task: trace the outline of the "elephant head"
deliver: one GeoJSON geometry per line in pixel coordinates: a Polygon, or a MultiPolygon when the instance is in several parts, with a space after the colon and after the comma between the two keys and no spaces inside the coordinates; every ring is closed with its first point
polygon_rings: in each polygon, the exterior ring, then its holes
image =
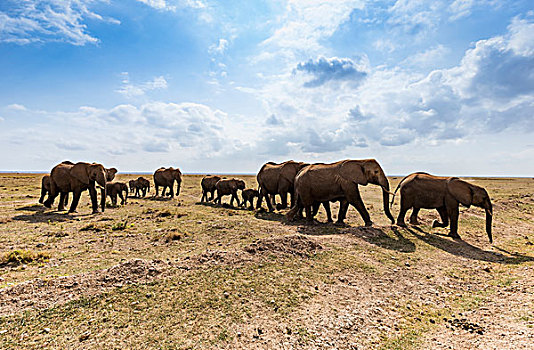
{"type": "Polygon", "coordinates": [[[486,230],[490,243],[492,243],[492,218],[493,214],[492,203],[488,193],[484,188],[469,183],[458,178],[452,178],[447,181],[447,191],[456,201],[468,208],[472,205],[485,209],[486,219],[486,230]]]}
{"type": "Polygon", "coordinates": [[[111,180],[112,182],[115,176],[115,174],[119,171],[115,168],[106,168],[106,181],[110,182],[111,180]]]}
{"type": "Polygon", "coordinates": [[[340,171],[343,177],[349,179],[353,182],[360,185],[374,184],[379,186],[382,188],[383,208],[386,215],[390,220],[392,224],[395,222],[390,210],[388,203],[389,203],[389,199],[390,189],[388,180],[384,172],[378,162],[373,159],[368,159],[366,160],[348,160],[342,163],[340,171]]]}
{"type": "Polygon", "coordinates": [[[95,163],[91,164],[81,162],[76,164],[72,167],[70,171],[70,175],[75,178],[82,183],[89,186],[92,182],[96,182],[101,188],[101,203],[102,211],[106,210],[105,209],[106,187],[107,174],[106,170],[101,164],[95,163]]]}
{"type": "Polygon", "coordinates": [[[176,196],[178,196],[180,193],[181,184],[182,180],[182,175],[181,171],[177,168],[175,169],[171,167],[167,169],[167,170],[172,178],[172,179],[176,180],[177,184],[176,196]]]}
{"type": "Polygon", "coordinates": [[[246,185],[244,181],[239,179],[236,179],[236,188],[239,190],[244,190],[246,187],[246,185]]]}

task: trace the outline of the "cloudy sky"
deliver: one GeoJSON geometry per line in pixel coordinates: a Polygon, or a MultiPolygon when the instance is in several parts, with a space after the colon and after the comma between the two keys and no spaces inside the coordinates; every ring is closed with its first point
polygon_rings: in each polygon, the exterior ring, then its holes
{"type": "Polygon", "coordinates": [[[94,161],[126,171],[151,171],[161,166],[178,166],[185,172],[255,173],[266,160],[281,161],[291,159],[322,163],[349,158],[376,158],[388,174],[404,174],[415,171],[454,175],[534,176],[534,3],[530,0],[382,0],[274,0],[270,1],[158,0],[2,0],[0,4],[0,170],[48,170],[61,160],[94,161]]]}

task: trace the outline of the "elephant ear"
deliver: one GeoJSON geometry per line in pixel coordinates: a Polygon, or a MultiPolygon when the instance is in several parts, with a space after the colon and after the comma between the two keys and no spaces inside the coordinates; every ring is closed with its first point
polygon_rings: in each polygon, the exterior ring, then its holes
{"type": "Polygon", "coordinates": [[[469,207],[472,203],[473,199],[473,193],[470,184],[458,178],[451,178],[447,183],[447,187],[449,194],[465,207],[469,207]]]}
{"type": "Polygon", "coordinates": [[[72,167],[69,174],[81,182],[85,184],[87,184],[90,182],[88,170],[89,170],[89,164],[81,162],[77,163],[72,167]]]}
{"type": "Polygon", "coordinates": [[[340,177],[347,181],[355,183],[359,185],[363,185],[363,186],[367,185],[368,181],[364,171],[362,167],[358,162],[348,160],[341,163],[339,173],[340,177]]]}
{"type": "Polygon", "coordinates": [[[110,169],[106,169],[106,181],[112,181],[114,179],[115,175],[118,171],[116,168],[108,168],[110,169]]]}

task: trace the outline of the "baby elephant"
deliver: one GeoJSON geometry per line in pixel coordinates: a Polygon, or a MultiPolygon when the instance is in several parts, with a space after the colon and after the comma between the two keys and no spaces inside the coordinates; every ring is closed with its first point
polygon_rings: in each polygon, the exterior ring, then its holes
{"type": "Polygon", "coordinates": [[[441,217],[442,222],[435,220],[432,227],[447,227],[450,219],[450,231],[449,236],[456,238],[460,238],[457,231],[458,227],[459,204],[469,207],[472,205],[485,209],[486,217],[486,230],[490,243],[492,243],[492,204],[489,196],[486,190],[479,186],[474,185],[455,177],[441,177],[435,176],[425,173],[414,173],[405,177],[399,184],[395,192],[400,188],[400,192],[401,196],[400,203],[401,208],[397,219],[397,225],[402,226],[406,226],[404,219],[406,213],[411,207],[413,210],[410,219],[410,224],[418,225],[417,215],[421,208],[430,209],[436,209],[441,217]]]}
{"type": "Polygon", "coordinates": [[[208,202],[214,199],[214,193],[216,190],[216,185],[219,180],[221,180],[221,177],[214,175],[207,175],[201,180],[202,194],[201,202],[208,202]],[[208,197],[208,192],[210,195],[209,199],[208,197]]]}
{"type": "Polygon", "coordinates": [[[232,207],[234,199],[237,200],[238,207],[240,206],[240,202],[236,191],[245,189],[245,182],[240,179],[233,178],[231,179],[221,179],[216,183],[217,197],[215,200],[216,203],[221,204],[221,200],[224,195],[231,195],[232,197],[230,203],[232,207]]]}
{"type": "Polygon", "coordinates": [[[242,190],[242,196],[243,202],[242,200],[241,206],[246,207],[248,201],[249,203],[250,201],[250,205],[249,209],[254,209],[253,202],[254,198],[259,198],[259,191],[251,188],[247,189],[242,190]]]}
{"type": "Polygon", "coordinates": [[[107,183],[106,186],[106,193],[111,199],[113,206],[117,206],[117,197],[118,195],[121,199],[121,205],[127,204],[126,203],[126,202],[128,195],[128,187],[125,183],[119,182],[115,182],[113,183],[107,183]],[[124,198],[122,193],[122,192],[124,192],[124,198]]]}

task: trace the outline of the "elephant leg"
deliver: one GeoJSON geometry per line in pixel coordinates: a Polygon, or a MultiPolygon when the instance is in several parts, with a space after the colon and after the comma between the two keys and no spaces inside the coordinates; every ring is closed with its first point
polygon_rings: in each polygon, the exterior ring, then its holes
{"type": "Polygon", "coordinates": [[[230,205],[233,206],[234,198],[235,197],[233,192],[232,194],[231,192],[231,196],[230,205]]]}
{"type": "Polygon", "coordinates": [[[439,220],[434,220],[432,226],[432,228],[441,227],[447,227],[449,223],[449,218],[447,212],[447,210],[445,206],[441,206],[443,207],[436,208],[440,216],[441,220],[441,222],[437,221],[439,220]]]}
{"type": "Polygon", "coordinates": [[[364,222],[366,227],[372,226],[372,221],[370,220],[370,216],[362,200],[358,187],[354,183],[347,186],[356,186],[351,188],[344,192],[348,194],[347,198],[350,204],[354,206],[360,214],[364,222]]]}
{"type": "Polygon", "coordinates": [[[349,204],[347,200],[341,200],[339,209],[338,214],[337,224],[343,224],[348,210],[349,204]]]}
{"type": "Polygon", "coordinates": [[[288,199],[287,201],[288,194],[287,192],[283,192],[280,194],[281,200],[281,205],[276,207],[278,208],[276,209],[286,209],[287,207],[288,199]]]}
{"type": "Polygon", "coordinates": [[[327,222],[333,222],[331,214],[330,203],[331,202],[327,201],[322,203],[327,215],[327,222]]]}
{"type": "Polygon", "coordinates": [[[127,196],[127,194],[125,198],[122,194],[123,193],[119,193],[119,197],[121,198],[121,205],[125,205],[126,204],[127,196]]]}
{"type": "Polygon", "coordinates": [[[312,207],[313,206],[306,206],[305,208],[306,216],[306,220],[308,223],[312,223],[313,222],[312,207]]]}
{"type": "Polygon", "coordinates": [[[459,213],[458,204],[455,204],[457,205],[451,207],[447,205],[447,213],[450,219],[450,231],[449,236],[453,238],[460,238],[457,231],[458,227],[458,221],[459,213]]]}
{"type": "Polygon", "coordinates": [[[206,197],[206,192],[204,189],[202,192],[202,196],[200,200],[201,203],[205,201],[204,200],[206,197]]]}
{"type": "MultiPolygon", "coordinates": [[[[93,213],[97,213],[98,211],[98,206],[96,189],[93,187],[89,187],[90,198],[91,200],[93,213]]],[[[106,199],[103,195],[102,202],[105,206],[105,201],[106,199]]]]}
{"type": "Polygon", "coordinates": [[[63,211],[65,206],[67,205],[66,200],[67,202],[66,198],[68,198],[68,192],[61,192],[60,195],[60,201],[58,207],[58,211],[63,211]]]}
{"type": "Polygon", "coordinates": [[[269,211],[272,212],[274,211],[273,203],[273,200],[275,204],[274,205],[276,205],[276,202],[275,197],[276,196],[267,194],[265,197],[268,208],[269,211]]]}
{"type": "Polygon", "coordinates": [[[81,194],[81,191],[74,191],[73,195],[73,199],[69,210],[69,213],[73,213],[77,211],[76,210],[81,194]]]}
{"type": "Polygon", "coordinates": [[[407,212],[411,205],[409,204],[404,196],[401,196],[400,206],[400,210],[398,215],[396,224],[402,227],[406,227],[405,218],[407,212]]]}
{"type": "Polygon", "coordinates": [[[155,195],[156,197],[159,196],[159,186],[157,185],[155,185],[156,193],[155,195]]]}
{"type": "Polygon", "coordinates": [[[321,204],[320,202],[314,202],[312,206],[312,214],[314,218],[317,215],[319,208],[321,204]]]}
{"type": "Polygon", "coordinates": [[[415,225],[419,225],[418,219],[418,215],[420,208],[416,208],[414,207],[412,211],[412,213],[410,217],[410,224],[415,225]]]}
{"type": "Polygon", "coordinates": [[[65,192],[64,195],[64,206],[67,206],[68,205],[69,197],[69,192],[65,192]]]}

